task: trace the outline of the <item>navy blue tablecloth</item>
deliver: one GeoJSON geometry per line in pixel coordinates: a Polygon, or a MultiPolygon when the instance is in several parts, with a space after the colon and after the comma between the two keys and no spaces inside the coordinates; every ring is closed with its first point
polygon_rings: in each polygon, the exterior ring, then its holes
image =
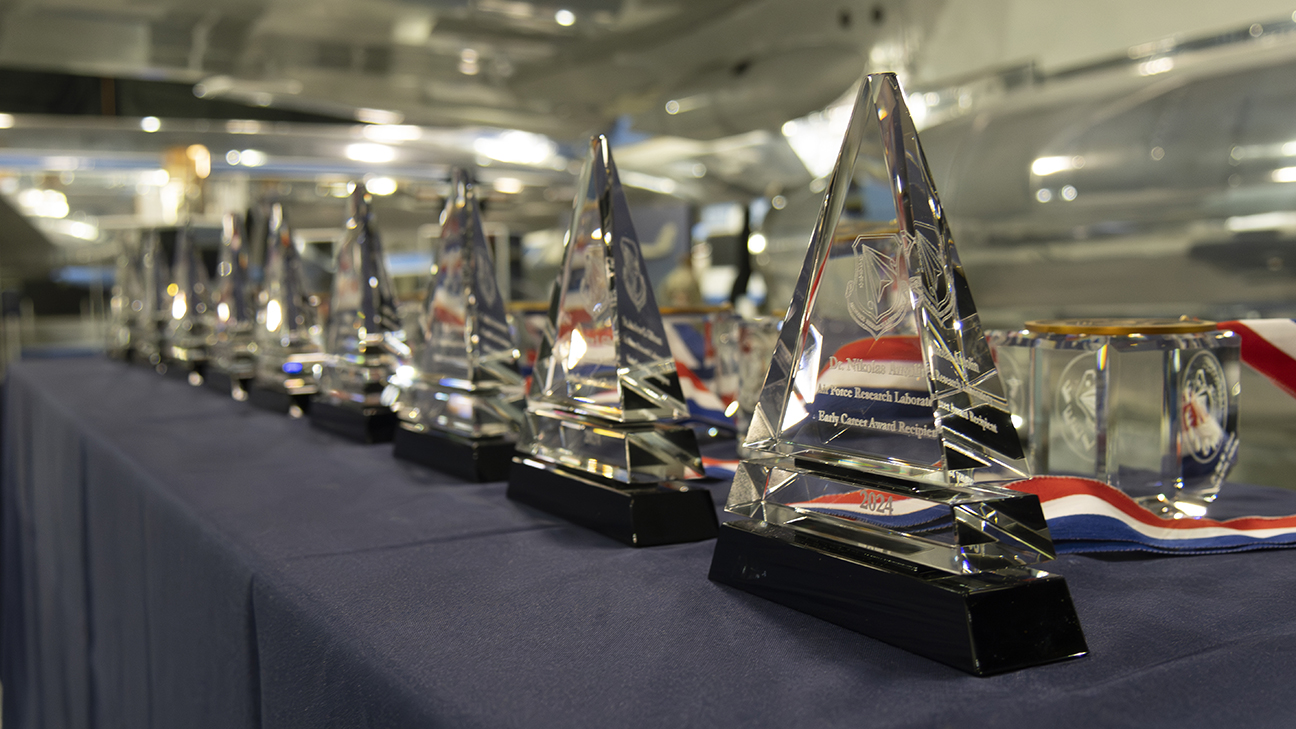
{"type": "MultiPolygon", "coordinates": [[[[891,727],[1293,726],[1296,717],[1296,551],[1278,551],[1182,558],[1104,559],[1069,555],[1052,564],[1068,581],[1092,651],[1090,657],[990,678],[976,678],[705,579],[714,542],[634,550],[505,500],[503,484],[466,484],[393,459],[389,447],[353,445],[307,426],[123,364],[84,359],[17,364],[5,390],[0,659],[5,729],[32,727],[662,727],[666,726],[891,727]]],[[[1232,508],[1264,513],[1296,513],[1296,492],[1230,485],[1232,508]]]]}

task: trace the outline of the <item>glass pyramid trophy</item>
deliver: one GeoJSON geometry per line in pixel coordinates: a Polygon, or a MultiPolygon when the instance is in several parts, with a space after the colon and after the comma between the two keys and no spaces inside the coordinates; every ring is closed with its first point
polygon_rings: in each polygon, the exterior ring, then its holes
{"type": "Polygon", "coordinates": [[[171,259],[163,242],[161,230],[151,229],[142,233],[139,250],[139,266],[141,295],[139,311],[131,323],[131,357],[133,361],[151,368],[162,368],[164,336],[170,319],[170,297],[167,292],[171,282],[171,259]]]}
{"type": "Polygon", "coordinates": [[[704,476],[694,431],[675,422],[689,415],[618,174],[604,137],[595,138],[580,179],[557,292],[551,311],[555,340],[551,347],[542,347],[528,396],[525,431],[510,478],[508,496],[638,547],[714,537],[717,517],[708,491],[682,482],[704,476]]]}
{"type": "Polygon", "coordinates": [[[110,304],[110,319],[105,345],[106,353],[113,358],[131,361],[136,348],[135,335],[138,330],[145,294],[143,283],[141,245],[128,241],[123,246],[123,251],[117,258],[114,282],[110,304]]]}
{"type": "Polygon", "coordinates": [[[164,360],[168,373],[185,378],[192,384],[202,384],[209,357],[209,348],[213,331],[214,318],[210,303],[212,295],[209,276],[196,242],[196,236],[190,226],[186,225],[176,231],[171,284],[167,290],[171,296],[170,319],[166,328],[164,360]]]}
{"type": "Polygon", "coordinates": [[[505,303],[496,283],[493,263],[482,228],[474,186],[465,171],[452,172],[451,192],[445,209],[435,271],[424,306],[424,343],[416,358],[416,374],[410,384],[402,389],[394,408],[401,421],[393,437],[395,455],[474,481],[502,481],[508,476],[524,408],[523,379],[517,370],[518,355],[507,320],[505,303]]]}
{"type": "Polygon", "coordinates": [[[255,357],[253,385],[248,391],[250,404],[264,409],[300,417],[309,409],[311,396],[318,391],[318,380],[324,359],[319,341],[320,330],[317,324],[315,302],[304,290],[301,256],[294,243],[292,232],[280,203],[271,204],[266,221],[267,232],[264,285],[259,295],[253,342],[255,357]]]}
{"type": "Polygon", "coordinates": [[[215,317],[214,343],[205,382],[209,387],[231,394],[236,400],[246,400],[256,367],[255,314],[251,292],[249,248],[244,226],[244,216],[227,212],[223,217],[223,223],[214,299],[215,317]]]}
{"type": "Polygon", "coordinates": [[[1004,394],[914,127],[893,73],[866,76],[746,438],[751,454],[738,468],[726,509],[748,519],[724,524],[713,559],[710,577],[975,674],[997,673],[1084,654],[1087,649],[1064,579],[1035,568],[1055,555],[1037,497],[1004,487],[1029,476],[1004,394]]]}
{"type": "Polygon", "coordinates": [[[410,355],[398,315],[396,302],[383,257],[381,242],[373,218],[370,194],[358,183],[350,198],[350,215],[346,223],[347,233],[336,252],[329,316],[325,332],[325,360],[320,380],[320,390],[312,402],[310,416],[314,426],[366,443],[389,442],[397,426],[397,417],[383,397],[389,379],[410,355]]]}

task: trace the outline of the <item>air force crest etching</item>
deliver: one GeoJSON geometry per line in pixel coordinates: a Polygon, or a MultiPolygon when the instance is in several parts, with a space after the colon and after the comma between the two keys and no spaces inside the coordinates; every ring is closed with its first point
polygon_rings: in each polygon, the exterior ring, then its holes
{"type": "Polygon", "coordinates": [[[949,284],[949,278],[946,274],[943,256],[935,243],[920,231],[912,235],[906,231],[901,233],[905,255],[910,264],[911,279],[910,284],[912,289],[920,292],[924,303],[930,312],[942,322],[951,322],[954,315],[954,301],[949,284]]]}
{"type": "Polygon", "coordinates": [[[871,247],[867,236],[860,236],[851,244],[854,251],[855,275],[846,285],[845,295],[848,311],[853,321],[873,339],[890,331],[903,319],[905,302],[889,294],[900,279],[896,259],[871,247]]]}
{"type": "Polygon", "coordinates": [[[620,240],[624,278],[624,287],[636,309],[641,311],[646,304],[648,291],[648,285],[641,268],[639,247],[633,239],[624,235],[620,240]]]}
{"type": "Polygon", "coordinates": [[[489,266],[484,265],[482,260],[478,259],[475,263],[477,283],[478,291],[481,297],[483,304],[487,307],[493,307],[496,302],[498,295],[498,288],[495,281],[493,273],[489,266]]]}

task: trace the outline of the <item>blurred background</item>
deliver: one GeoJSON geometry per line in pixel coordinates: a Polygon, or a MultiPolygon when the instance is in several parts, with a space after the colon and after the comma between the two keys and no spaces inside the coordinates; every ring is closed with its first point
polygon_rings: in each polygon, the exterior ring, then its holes
{"type": "MultiPolygon", "coordinates": [[[[333,244],[341,238],[348,185],[363,180],[371,190],[397,292],[411,302],[423,296],[450,167],[469,167],[480,180],[501,289],[517,302],[543,298],[558,266],[579,168],[590,134],[607,133],[630,196],[632,214],[662,305],[731,302],[744,315],[777,312],[786,307],[844,130],[851,90],[863,72],[895,71],[902,82],[985,324],[1014,329],[1029,319],[1060,316],[1196,316],[1212,319],[1296,316],[1296,4],[1267,0],[1068,3],[1032,0],[545,0],[208,0],[0,0],[0,331],[4,360],[101,348],[118,257],[146,231],[188,224],[217,233],[221,214],[273,200],[285,203],[316,292],[327,294],[333,244]]],[[[1244,380],[1241,480],[1280,484],[1296,460],[1286,452],[1296,430],[1296,406],[1263,379],[1244,380]]]]}

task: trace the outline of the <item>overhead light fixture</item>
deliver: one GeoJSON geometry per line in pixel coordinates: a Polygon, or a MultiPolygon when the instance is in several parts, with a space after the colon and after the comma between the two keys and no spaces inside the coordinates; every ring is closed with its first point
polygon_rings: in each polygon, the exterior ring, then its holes
{"type": "Polygon", "coordinates": [[[186,155],[193,163],[195,174],[200,179],[205,179],[210,175],[211,167],[211,156],[209,150],[204,146],[200,144],[195,144],[189,146],[186,150],[186,155]]]}
{"type": "Polygon", "coordinates": [[[1292,182],[1296,182],[1296,167],[1284,167],[1273,170],[1271,174],[1271,179],[1275,182],[1285,183],[1292,182]]]}
{"type": "Polygon", "coordinates": [[[678,184],[672,179],[624,169],[620,171],[621,182],[628,186],[669,195],[675,193],[678,184]]]}
{"type": "Polygon", "coordinates": [[[161,122],[157,117],[151,116],[145,116],[140,121],[140,128],[147,133],[153,133],[159,131],[161,127],[161,122]]]}
{"type": "Polygon", "coordinates": [[[1034,159],[1031,165],[1031,173],[1037,176],[1046,176],[1069,170],[1080,169],[1084,167],[1085,161],[1082,156],[1047,156],[1034,159]]]}
{"type": "Polygon", "coordinates": [[[368,177],[365,181],[366,190],[373,195],[382,196],[388,196],[394,194],[398,188],[398,184],[396,180],[390,177],[382,176],[368,177]]]}
{"type": "Polygon", "coordinates": [[[70,211],[66,196],[61,191],[35,188],[31,188],[18,193],[18,201],[20,206],[31,215],[46,218],[65,218],[70,211]]]}
{"type": "Polygon", "coordinates": [[[1228,217],[1225,222],[1225,226],[1229,231],[1236,232],[1271,230],[1296,230],[1296,212],[1286,211],[1274,211],[1265,213],[1228,217]]]}
{"type": "MultiPolygon", "coordinates": [[[[237,153],[238,164],[249,167],[257,167],[264,166],[268,160],[268,156],[265,152],[255,149],[245,149],[237,153]]],[[[229,159],[229,155],[227,155],[227,160],[229,159]]]]}
{"type": "Polygon", "coordinates": [[[427,42],[435,25],[435,16],[429,12],[414,12],[397,19],[392,28],[392,42],[402,45],[418,46],[427,42]]]}
{"type": "Polygon", "coordinates": [[[15,118],[12,114],[4,113],[0,113],[0,129],[5,129],[12,128],[15,122],[15,118]]]}
{"type": "Polygon", "coordinates": [[[253,120],[243,120],[236,119],[225,122],[225,128],[228,133],[235,134],[256,134],[260,133],[262,125],[259,121],[253,120]]]}
{"type": "Polygon", "coordinates": [[[559,26],[570,27],[576,22],[576,16],[572,11],[565,9],[561,9],[555,12],[555,20],[559,26]]]}
{"type": "Polygon", "coordinates": [[[92,242],[99,238],[99,229],[96,224],[84,221],[63,219],[49,219],[41,222],[40,227],[47,230],[75,239],[92,242]]]}
{"type": "Polygon", "coordinates": [[[1137,67],[1137,72],[1142,76],[1158,75],[1173,70],[1175,63],[1173,58],[1167,56],[1154,59],[1140,63],[1137,67]]]}
{"type": "Polygon", "coordinates": [[[345,156],[353,161],[377,164],[391,162],[396,158],[396,149],[385,144],[367,143],[355,143],[348,145],[345,149],[345,156]]]}
{"type": "Polygon", "coordinates": [[[458,70],[465,75],[474,75],[478,74],[480,70],[479,61],[479,54],[475,49],[469,48],[464,48],[461,52],[458,70]]]}
{"type": "Polygon", "coordinates": [[[422,130],[419,126],[394,124],[371,124],[364,126],[361,130],[362,135],[367,139],[379,142],[396,142],[415,141],[421,138],[422,130]]]}
{"type": "Polygon", "coordinates": [[[400,125],[404,120],[404,114],[400,112],[388,110],[372,108],[358,108],[355,113],[355,118],[359,121],[372,124],[381,124],[400,125]]]}
{"type": "Polygon", "coordinates": [[[474,141],[474,151],[495,161],[527,165],[541,165],[557,154],[557,145],[545,135],[513,130],[501,133],[495,136],[482,136],[474,141]]]}
{"type": "Polygon", "coordinates": [[[502,177],[496,179],[492,185],[494,190],[506,194],[516,194],[521,192],[524,188],[523,182],[519,179],[511,177],[502,177]]]}

